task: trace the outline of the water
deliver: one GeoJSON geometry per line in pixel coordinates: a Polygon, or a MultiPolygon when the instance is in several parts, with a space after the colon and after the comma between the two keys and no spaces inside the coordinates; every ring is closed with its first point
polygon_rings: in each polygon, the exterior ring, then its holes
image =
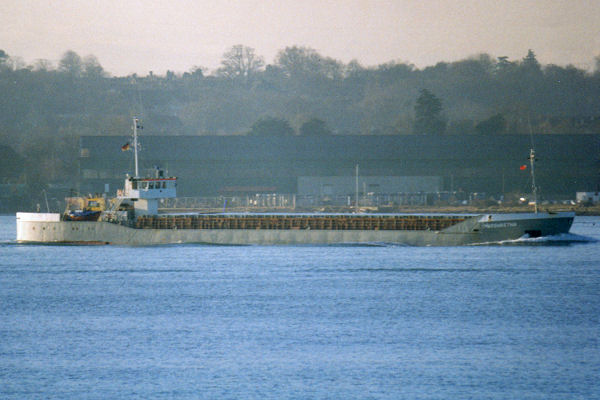
{"type": "Polygon", "coordinates": [[[433,248],[390,246],[263,246],[233,247],[189,245],[146,247],[15,245],[15,217],[0,216],[0,399],[204,398],[209,399],[469,399],[600,399],[600,241],[600,217],[577,217],[570,237],[510,245],[433,248]]]}

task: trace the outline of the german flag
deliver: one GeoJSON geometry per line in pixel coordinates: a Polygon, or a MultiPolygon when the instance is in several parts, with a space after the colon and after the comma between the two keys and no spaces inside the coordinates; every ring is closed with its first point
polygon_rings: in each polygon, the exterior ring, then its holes
{"type": "Polygon", "coordinates": [[[131,144],[128,143],[124,144],[121,148],[122,151],[128,151],[130,149],[130,145],[131,144]]]}

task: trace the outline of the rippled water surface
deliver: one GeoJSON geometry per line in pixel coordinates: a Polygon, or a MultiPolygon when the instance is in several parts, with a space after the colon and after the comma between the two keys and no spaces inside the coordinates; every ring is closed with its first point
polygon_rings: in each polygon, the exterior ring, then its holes
{"type": "Polygon", "coordinates": [[[15,217],[0,216],[0,399],[215,398],[465,399],[600,399],[600,217],[578,217],[568,237],[491,246],[435,248],[388,246],[211,246],[189,245],[145,247],[89,246],[40,246],[15,244],[15,217]]]}

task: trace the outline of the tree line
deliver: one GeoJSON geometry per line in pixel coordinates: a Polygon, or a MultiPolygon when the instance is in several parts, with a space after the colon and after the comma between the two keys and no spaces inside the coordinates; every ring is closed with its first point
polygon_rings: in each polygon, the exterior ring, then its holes
{"type": "Polygon", "coordinates": [[[44,59],[28,65],[0,49],[0,145],[8,145],[29,160],[35,160],[40,179],[49,181],[76,174],[78,138],[83,135],[128,135],[131,115],[141,116],[145,123],[145,134],[166,135],[358,135],[524,134],[598,133],[600,129],[600,56],[593,73],[571,66],[541,65],[532,50],[517,60],[483,54],[454,62],[440,62],[433,66],[420,69],[408,63],[394,61],[368,68],[355,61],[345,63],[323,55],[308,47],[292,46],[280,51],[271,64],[250,47],[237,45],[224,52],[220,67],[212,72],[200,67],[181,73],[111,76],[93,55],[83,57],[72,51],[67,51],[56,66],[44,59]]]}

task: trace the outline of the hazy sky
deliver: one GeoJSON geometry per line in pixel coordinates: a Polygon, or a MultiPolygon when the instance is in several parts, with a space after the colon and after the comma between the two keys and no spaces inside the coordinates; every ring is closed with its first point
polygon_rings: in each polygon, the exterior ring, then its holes
{"type": "Polygon", "coordinates": [[[48,59],[56,65],[65,50],[73,50],[82,56],[94,54],[109,73],[119,76],[134,73],[145,75],[151,70],[161,75],[168,69],[178,72],[189,71],[193,66],[218,67],[222,54],[234,45],[241,44],[252,47],[270,64],[278,52],[288,46],[299,45],[313,48],[321,54],[347,62],[356,58],[363,66],[371,66],[394,60],[416,64],[419,68],[439,62],[459,60],[483,52],[516,60],[523,58],[531,47],[542,64],[573,64],[580,68],[593,68],[595,56],[600,56],[600,0],[277,0],[160,0],[0,0],[0,47],[11,56],[21,57],[28,65],[38,59],[48,59]]]}

